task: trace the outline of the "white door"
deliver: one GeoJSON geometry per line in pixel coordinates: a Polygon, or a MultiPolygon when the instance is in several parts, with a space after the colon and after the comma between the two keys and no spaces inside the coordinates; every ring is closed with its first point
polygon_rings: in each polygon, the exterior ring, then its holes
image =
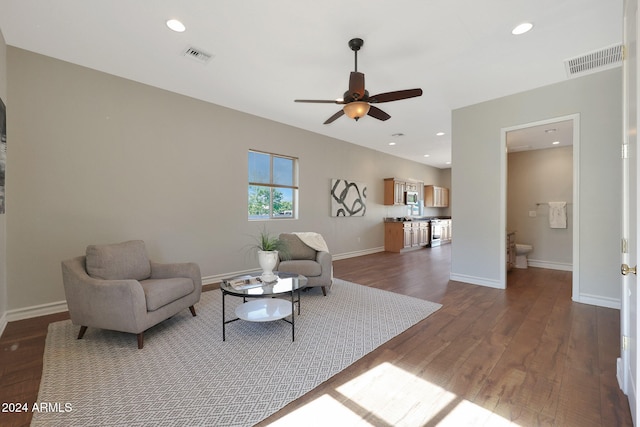
{"type": "Polygon", "coordinates": [[[640,295],[638,291],[636,275],[638,231],[637,226],[639,210],[638,205],[639,198],[637,140],[638,110],[638,58],[637,54],[638,26],[637,0],[626,0],[624,10],[624,35],[625,57],[623,68],[624,82],[624,131],[625,139],[623,149],[623,196],[622,265],[621,326],[621,357],[618,362],[618,379],[621,389],[627,394],[634,424],[638,426],[636,391],[638,384],[638,344],[637,340],[638,322],[638,306],[640,295]]]}

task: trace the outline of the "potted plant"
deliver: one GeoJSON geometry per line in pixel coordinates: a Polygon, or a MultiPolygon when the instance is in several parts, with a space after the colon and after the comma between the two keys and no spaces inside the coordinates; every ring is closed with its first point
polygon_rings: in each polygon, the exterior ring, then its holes
{"type": "Polygon", "coordinates": [[[274,282],[278,277],[272,272],[278,262],[279,252],[286,255],[286,246],[278,237],[272,236],[264,226],[256,238],[256,242],[252,247],[257,251],[259,264],[263,271],[261,278],[264,282],[274,282]]]}

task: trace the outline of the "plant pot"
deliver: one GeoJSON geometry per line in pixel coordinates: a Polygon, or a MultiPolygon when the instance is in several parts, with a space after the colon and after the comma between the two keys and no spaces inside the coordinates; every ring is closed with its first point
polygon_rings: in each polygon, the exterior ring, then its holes
{"type": "Polygon", "coordinates": [[[258,250],[258,260],[259,264],[263,271],[261,278],[263,281],[268,283],[277,280],[277,276],[273,272],[278,260],[278,251],[266,251],[258,250]]]}

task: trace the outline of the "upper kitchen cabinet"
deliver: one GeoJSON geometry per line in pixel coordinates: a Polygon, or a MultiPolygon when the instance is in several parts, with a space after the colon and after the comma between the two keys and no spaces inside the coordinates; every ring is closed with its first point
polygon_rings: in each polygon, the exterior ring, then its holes
{"type": "Polygon", "coordinates": [[[407,191],[412,192],[420,192],[423,185],[423,183],[407,179],[393,178],[384,178],[384,205],[405,205],[405,194],[407,191]]]}
{"type": "Polygon", "coordinates": [[[406,186],[406,182],[404,180],[400,180],[393,178],[385,178],[384,181],[384,205],[399,205],[404,204],[404,194],[406,186]]]}
{"type": "Polygon", "coordinates": [[[426,185],[428,186],[424,186],[424,203],[425,207],[449,207],[449,190],[448,188],[431,185],[426,185]]]}

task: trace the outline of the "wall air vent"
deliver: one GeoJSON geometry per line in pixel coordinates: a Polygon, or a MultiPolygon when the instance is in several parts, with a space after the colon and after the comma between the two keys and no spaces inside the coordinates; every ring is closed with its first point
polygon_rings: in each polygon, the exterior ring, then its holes
{"type": "Polygon", "coordinates": [[[201,63],[206,64],[212,59],[213,55],[207,53],[202,50],[192,47],[188,47],[183,54],[186,57],[191,58],[201,63]]]}
{"type": "Polygon", "coordinates": [[[601,71],[623,65],[622,64],[624,50],[622,44],[617,44],[576,57],[565,60],[565,67],[568,77],[576,77],[601,71]]]}

